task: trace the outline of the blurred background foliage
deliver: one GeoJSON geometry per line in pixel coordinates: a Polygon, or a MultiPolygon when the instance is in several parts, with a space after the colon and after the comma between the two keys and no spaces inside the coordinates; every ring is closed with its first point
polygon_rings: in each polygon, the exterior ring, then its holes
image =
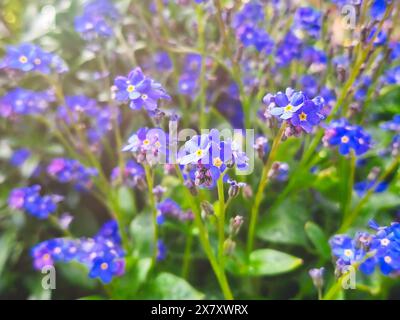
{"type": "MultiPolygon", "coordinates": [[[[238,247],[237,259],[229,262],[228,271],[239,276],[248,273],[265,275],[262,282],[254,281],[241,288],[241,297],[246,297],[252,286],[259,286],[259,297],[272,299],[315,298],[316,294],[307,271],[312,267],[327,266],[326,275],[333,275],[328,239],[338,229],[341,217],[340,207],[342,182],[347,180],[337,170],[338,154],[331,150],[322,149],[315,156],[315,162],[321,169],[316,176],[308,172],[301,172],[289,196],[281,196],[278,191],[283,189],[282,182],[276,182],[268,187],[265,204],[260,210],[269,213],[259,222],[257,235],[269,250],[279,250],[300,258],[281,257],[293,272],[280,275],[273,270],[241,268],[241,253],[238,247]],[[274,203],[268,199],[278,199],[274,203]]],[[[57,230],[52,228],[48,221],[41,221],[8,208],[7,199],[11,188],[35,183],[32,172],[44,157],[62,155],[62,147],[37,123],[25,121],[18,129],[5,122],[0,122],[0,298],[61,299],[84,297],[91,299],[102,298],[104,289],[95,281],[87,278],[87,272],[72,264],[57,266],[57,291],[43,291],[41,285],[42,275],[33,269],[29,251],[34,244],[59,235],[57,230]],[[34,155],[20,168],[14,168],[8,163],[13,148],[20,145],[29,146],[34,155]]],[[[65,0],[52,1],[2,0],[0,4],[0,56],[6,45],[29,41],[33,41],[61,55],[68,63],[70,71],[64,80],[65,90],[68,94],[84,93],[105,101],[102,91],[106,90],[103,83],[91,80],[98,69],[93,52],[86,49],[83,41],[73,29],[72,25],[74,18],[81,10],[83,1],[65,0]]],[[[208,268],[208,264],[202,257],[199,245],[195,244],[193,250],[193,270],[190,275],[190,285],[178,276],[184,245],[185,226],[168,222],[163,232],[168,232],[167,247],[171,241],[171,252],[167,261],[158,267],[158,274],[148,279],[149,262],[148,253],[151,240],[151,224],[146,220],[150,215],[132,213],[136,203],[139,209],[145,210],[137,193],[122,187],[119,193],[120,204],[127,216],[135,217],[129,228],[134,240],[136,253],[126,264],[135,266],[129,270],[130,274],[114,281],[111,287],[117,287],[115,298],[210,298],[221,297],[212,272],[201,272],[208,268]]],[[[79,195],[68,187],[47,181],[46,189],[66,196],[68,208],[74,212],[75,219],[72,225],[72,232],[78,236],[93,236],[107,217],[107,212],[89,194],[79,195]]],[[[390,178],[394,181],[387,192],[375,194],[364,208],[357,226],[363,229],[371,217],[376,217],[383,226],[399,218],[400,198],[400,181],[397,173],[390,178]]],[[[388,145],[392,137],[390,133],[380,130],[376,123],[390,119],[399,112],[400,100],[400,87],[386,89],[378,99],[367,106],[368,111],[376,115],[373,122],[366,123],[366,129],[373,134],[375,141],[381,146],[388,145]]],[[[377,273],[371,277],[360,276],[361,290],[345,292],[349,298],[361,299],[376,298],[400,298],[400,282],[392,279],[385,279],[377,273]]],[[[116,46],[111,40],[107,46],[112,74],[126,73],[130,68],[130,63],[116,57],[127,48],[116,46]]],[[[298,157],[292,157],[302,145],[301,139],[292,139],[281,146],[277,159],[288,163],[294,172],[298,163],[298,157]]],[[[184,208],[188,208],[189,204],[178,181],[172,177],[164,177],[163,183],[169,186],[168,193],[184,208]]],[[[372,153],[367,165],[357,171],[356,181],[364,180],[374,166],[386,167],[386,160],[372,153]]],[[[117,1],[122,14],[121,28],[128,30],[139,23],[128,12],[129,1],[117,1]]],[[[152,50],[151,43],[146,43],[145,36],[139,34],[133,44],[140,53],[137,57],[144,59],[152,50]]],[[[44,84],[31,76],[22,83],[26,88],[43,89],[44,84]]],[[[240,196],[235,203],[235,212],[244,212],[250,201],[240,196]]],[[[2,77],[0,85],[1,94],[14,85],[2,77]]],[[[255,186],[260,176],[253,173],[249,183],[255,186]]],[[[178,13],[182,20],[189,14],[183,9],[178,13]]],[[[254,256],[254,266],[264,257],[254,256]]],[[[275,251],[264,252],[269,257],[275,257],[275,251]]],[[[333,276],[327,276],[328,283],[333,283],[333,276]]],[[[186,33],[190,35],[192,31],[187,27],[186,33]]],[[[127,31],[127,38],[134,35],[127,31]]],[[[237,286],[233,277],[232,286],[237,286]]]]}

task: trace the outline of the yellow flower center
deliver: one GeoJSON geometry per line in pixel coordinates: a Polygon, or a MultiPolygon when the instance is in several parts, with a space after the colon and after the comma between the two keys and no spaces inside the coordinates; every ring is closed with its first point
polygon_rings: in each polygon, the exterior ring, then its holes
{"type": "Polygon", "coordinates": [[[155,145],[157,148],[161,147],[161,144],[158,140],[155,144],[155,145]]]}
{"type": "Polygon", "coordinates": [[[284,109],[285,112],[291,112],[293,110],[293,106],[289,104],[290,105],[287,105],[284,109]]]}
{"type": "Polygon", "coordinates": [[[341,142],[344,143],[348,143],[349,142],[349,138],[347,136],[343,136],[341,139],[341,142]]]}
{"type": "Polygon", "coordinates": [[[218,157],[217,157],[213,159],[213,162],[214,166],[219,167],[217,168],[221,167],[222,163],[223,164],[222,160],[218,157]]]}
{"type": "Polygon", "coordinates": [[[43,260],[50,260],[50,255],[48,254],[44,254],[43,256],[43,260]]]}
{"type": "Polygon", "coordinates": [[[300,116],[299,114],[299,119],[302,121],[306,121],[307,119],[307,114],[306,114],[303,112],[301,112],[300,116]]]}
{"type": "Polygon", "coordinates": [[[147,100],[148,98],[149,97],[145,94],[144,94],[141,96],[142,100],[147,100]]]}
{"type": "Polygon", "coordinates": [[[385,256],[384,259],[385,262],[389,264],[390,263],[392,262],[392,258],[389,256],[385,256]]]}
{"type": "Polygon", "coordinates": [[[347,257],[351,257],[353,254],[352,250],[348,249],[344,250],[344,255],[347,257]]]}
{"type": "Polygon", "coordinates": [[[19,61],[21,63],[27,63],[28,59],[26,56],[20,56],[19,61]]]}
{"type": "Polygon", "coordinates": [[[106,270],[108,268],[108,264],[104,262],[104,263],[101,264],[100,267],[102,270],[106,270]]]}
{"type": "Polygon", "coordinates": [[[34,62],[36,65],[40,65],[41,63],[41,59],[37,58],[34,60],[34,62]]]}
{"type": "Polygon", "coordinates": [[[143,141],[144,146],[145,145],[149,145],[150,144],[150,140],[146,139],[143,141]]]}
{"type": "Polygon", "coordinates": [[[126,88],[127,92],[131,92],[135,90],[135,86],[133,85],[128,85],[127,90],[126,88]]]}
{"type": "Polygon", "coordinates": [[[203,150],[199,149],[195,152],[196,156],[201,157],[203,154],[203,150]]]}

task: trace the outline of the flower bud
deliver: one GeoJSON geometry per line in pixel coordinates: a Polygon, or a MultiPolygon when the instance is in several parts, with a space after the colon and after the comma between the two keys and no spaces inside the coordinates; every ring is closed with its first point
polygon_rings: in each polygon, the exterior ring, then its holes
{"type": "Polygon", "coordinates": [[[230,219],[230,224],[229,226],[230,234],[232,237],[237,235],[239,232],[243,224],[244,220],[243,216],[238,215],[230,219]]]}
{"type": "Polygon", "coordinates": [[[229,238],[227,239],[226,239],[223,245],[223,247],[224,255],[228,256],[232,255],[236,247],[236,242],[229,238]]]}
{"type": "Polygon", "coordinates": [[[200,205],[202,210],[202,217],[205,218],[208,216],[214,215],[214,208],[212,204],[207,201],[202,201],[200,205]]]}

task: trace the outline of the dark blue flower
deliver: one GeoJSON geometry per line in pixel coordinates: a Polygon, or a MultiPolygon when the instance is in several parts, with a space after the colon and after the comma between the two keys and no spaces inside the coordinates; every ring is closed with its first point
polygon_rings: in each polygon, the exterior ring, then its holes
{"type": "Polygon", "coordinates": [[[343,155],[349,154],[351,149],[353,149],[356,155],[361,155],[367,152],[371,147],[371,137],[361,126],[350,125],[347,121],[343,120],[339,120],[332,123],[328,129],[326,130],[324,139],[330,146],[339,146],[339,152],[343,155]]]}

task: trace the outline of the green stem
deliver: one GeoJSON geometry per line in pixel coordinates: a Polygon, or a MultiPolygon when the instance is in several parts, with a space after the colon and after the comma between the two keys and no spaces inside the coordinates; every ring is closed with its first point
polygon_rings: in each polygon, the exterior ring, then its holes
{"type": "Polygon", "coordinates": [[[224,190],[223,179],[223,175],[218,179],[217,184],[218,198],[219,202],[218,227],[218,256],[220,265],[224,268],[224,252],[225,230],[225,199],[224,190]]]}
{"type": "MultiPolygon", "coordinates": [[[[184,189],[190,201],[189,200],[194,216],[194,222],[199,231],[199,236],[202,247],[206,255],[217,278],[219,284],[224,296],[228,300],[233,300],[234,298],[232,293],[226,276],[225,271],[220,265],[217,260],[213,252],[209,239],[208,232],[202,221],[199,201],[198,197],[193,196],[187,188],[184,189]]],[[[176,171],[182,183],[184,183],[184,179],[179,167],[176,165],[176,171]]]]}
{"type": "Polygon", "coordinates": [[[350,157],[350,163],[348,163],[348,159],[344,157],[341,158],[342,162],[342,167],[350,165],[350,171],[345,170],[346,175],[342,176],[342,177],[347,184],[344,189],[344,197],[342,205],[343,218],[346,219],[347,216],[351,206],[352,197],[354,181],[355,176],[356,158],[355,154],[353,150],[351,150],[350,157]]]}
{"type": "Polygon", "coordinates": [[[263,194],[268,181],[268,175],[276,156],[278,148],[286,128],[286,124],[284,123],[279,130],[273,142],[271,150],[268,158],[263,168],[260,182],[258,187],[253,205],[251,210],[249,230],[247,242],[247,255],[249,256],[253,249],[255,236],[255,231],[257,223],[259,208],[263,198],[263,194]]]}
{"type": "Polygon", "coordinates": [[[192,226],[189,227],[189,232],[187,236],[184,254],[183,261],[182,273],[182,277],[185,279],[187,279],[189,275],[190,264],[192,249],[193,239],[192,226]]]}
{"type": "Polygon", "coordinates": [[[155,264],[158,252],[157,246],[158,236],[157,215],[157,211],[155,199],[153,191],[154,185],[154,181],[152,171],[149,165],[145,164],[144,166],[147,184],[149,201],[149,204],[152,211],[153,236],[153,264],[155,264]]]}

